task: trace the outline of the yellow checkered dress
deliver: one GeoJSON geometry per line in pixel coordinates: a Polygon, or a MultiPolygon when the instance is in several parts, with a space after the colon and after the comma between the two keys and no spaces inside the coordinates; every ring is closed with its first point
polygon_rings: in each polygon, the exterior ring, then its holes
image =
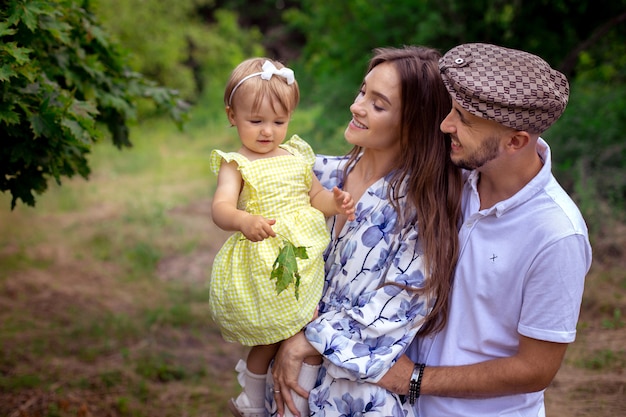
{"type": "Polygon", "coordinates": [[[323,214],[311,206],[308,193],[312,182],[312,168],[315,156],[310,146],[296,135],[280,146],[292,154],[250,161],[237,152],[226,153],[216,150],[211,153],[211,170],[217,174],[222,161],[237,161],[244,183],[237,208],[275,220],[274,231],[290,240],[295,246],[306,246],[309,259],[298,259],[298,269],[301,276],[298,301],[295,297],[292,285],[278,295],[275,286],[276,280],[270,280],[272,266],[283,244],[283,237],[279,236],[258,242],[250,242],[238,231],[226,241],[214,260],[211,277],[209,305],[212,317],[219,326],[225,340],[249,346],[269,344],[283,340],[293,335],[311,320],[322,292],[324,276],[324,266],[322,255],[330,239],[323,214]]]}

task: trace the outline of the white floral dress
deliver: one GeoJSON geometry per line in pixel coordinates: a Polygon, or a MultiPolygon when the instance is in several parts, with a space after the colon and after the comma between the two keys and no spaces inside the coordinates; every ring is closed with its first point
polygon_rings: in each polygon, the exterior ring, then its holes
{"type": "MultiPolygon", "coordinates": [[[[406,287],[421,288],[424,283],[424,267],[415,220],[398,225],[398,217],[387,197],[388,179],[381,179],[370,187],[357,203],[355,221],[347,222],[337,237],[334,228],[335,218],[327,220],[331,231],[331,242],[325,253],[325,281],[318,319],[306,326],[305,334],[308,340],[324,357],[316,386],[309,394],[310,415],[315,417],[382,416],[404,417],[416,415],[414,409],[405,398],[389,392],[375,384],[405,351],[419,329],[425,316],[431,311],[434,300],[419,292],[405,289],[406,287]]],[[[346,158],[318,156],[314,170],[324,187],[342,186],[342,168],[346,158]]],[[[270,415],[275,415],[272,387],[268,386],[266,398],[270,415]]],[[[400,209],[404,211],[405,197],[400,202],[400,209]]]]}

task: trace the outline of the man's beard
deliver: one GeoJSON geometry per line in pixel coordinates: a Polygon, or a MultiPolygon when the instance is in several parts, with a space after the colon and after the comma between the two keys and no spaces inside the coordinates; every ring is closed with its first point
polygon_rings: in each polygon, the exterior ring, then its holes
{"type": "Polygon", "coordinates": [[[499,156],[500,152],[499,147],[500,139],[494,136],[486,139],[481,146],[470,155],[464,158],[457,160],[453,160],[454,165],[467,170],[473,170],[482,167],[483,165],[499,156]]]}

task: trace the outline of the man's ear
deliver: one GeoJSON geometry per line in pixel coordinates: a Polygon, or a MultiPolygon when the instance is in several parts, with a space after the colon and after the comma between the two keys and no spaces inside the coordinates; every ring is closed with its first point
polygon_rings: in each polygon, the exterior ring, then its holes
{"type": "Polygon", "coordinates": [[[512,131],[510,135],[509,141],[507,145],[508,148],[515,151],[522,149],[531,143],[531,135],[526,131],[512,131]]]}
{"type": "Polygon", "coordinates": [[[226,106],[225,109],[226,114],[231,126],[235,126],[236,125],[235,120],[235,115],[233,110],[231,106],[226,106]]]}

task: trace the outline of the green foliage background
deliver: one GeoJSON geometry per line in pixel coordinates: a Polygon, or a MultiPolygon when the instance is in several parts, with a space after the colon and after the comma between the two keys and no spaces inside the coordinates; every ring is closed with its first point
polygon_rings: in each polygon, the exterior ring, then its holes
{"type": "Polygon", "coordinates": [[[109,41],[107,34],[100,28],[95,17],[77,1],[27,1],[1,1],[0,18],[0,153],[0,190],[12,194],[11,206],[14,207],[18,199],[27,204],[34,205],[34,192],[40,193],[46,190],[48,181],[52,178],[60,183],[62,177],[71,177],[76,174],[87,177],[90,171],[86,156],[92,147],[108,131],[116,147],[129,146],[127,123],[136,118],[136,100],[148,98],[159,107],[168,111],[175,121],[182,122],[181,109],[173,91],[155,84],[125,66],[125,51],[109,41]]]}
{"type": "MultiPolygon", "coordinates": [[[[572,88],[569,106],[562,119],[543,136],[552,144],[556,176],[580,203],[589,218],[623,214],[626,199],[625,148],[619,134],[626,126],[626,0],[570,1],[449,0],[444,2],[433,0],[348,0],[339,2],[299,1],[186,0],[177,3],[178,13],[152,13],[150,20],[162,20],[153,26],[170,27],[169,37],[179,39],[178,47],[169,48],[181,53],[181,38],[193,38],[197,48],[194,53],[202,69],[204,90],[195,89],[196,97],[207,111],[197,113],[198,118],[223,118],[221,95],[228,71],[246,56],[263,54],[282,60],[296,71],[302,92],[302,102],[291,127],[310,142],[319,153],[342,153],[349,150],[342,137],[349,114],[348,108],[359,86],[373,49],[380,46],[427,45],[443,51],[463,42],[489,42],[526,50],[541,56],[569,77],[572,88]],[[208,38],[191,34],[201,32],[218,34],[240,46],[236,53],[227,48],[221,49],[208,38]],[[194,18],[185,20],[182,10],[194,18]],[[244,48],[254,44],[265,49],[244,48]],[[201,19],[193,11],[201,11],[201,19]]],[[[112,19],[118,3],[127,4],[128,10],[123,20],[133,21],[136,7],[147,9],[166,2],[133,0],[98,0],[108,11],[100,9],[106,27],[113,33],[118,33],[143,64],[137,69],[169,85],[173,82],[166,74],[176,73],[178,82],[183,83],[184,71],[162,69],[190,59],[182,57],[166,59],[152,58],[145,53],[150,43],[142,26],[121,23],[122,19],[112,19]],[[145,39],[142,45],[137,45],[132,39],[145,39]]]]}
{"type": "MultiPolygon", "coordinates": [[[[528,0],[479,0],[471,2],[460,0],[355,0],[336,2],[309,0],[102,0],[81,1],[59,0],[49,2],[16,0],[2,1],[0,82],[3,90],[0,124],[3,133],[2,162],[21,165],[22,188],[7,185],[18,178],[16,172],[2,171],[2,191],[10,191],[14,197],[32,205],[35,197],[26,190],[45,191],[47,178],[89,174],[86,156],[92,144],[103,136],[98,124],[104,121],[114,138],[125,132],[127,122],[151,114],[152,107],[141,98],[149,94],[171,104],[176,95],[194,106],[194,118],[186,126],[201,129],[208,123],[223,122],[222,93],[228,75],[236,64],[247,57],[265,55],[281,60],[296,70],[303,100],[290,128],[310,141],[318,152],[343,153],[348,149],[342,138],[352,101],[374,47],[424,44],[444,51],[462,42],[490,42],[534,52],[568,75],[573,89],[566,115],[544,136],[553,146],[557,177],[588,208],[606,206],[612,213],[623,211],[626,194],[624,146],[619,134],[626,123],[625,89],[626,83],[626,0],[528,0]],[[42,100],[36,112],[25,104],[35,85],[53,91],[57,101],[42,100]],[[56,126],[68,143],[60,149],[51,132],[43,134],[44,127],[56,126]],[[60,100],[63,115],[44,123],[52,104],[60,100]],[[56,158],[60,154],[80,155],[69,158],[56,158]],[[46,83],[34,77],[46,76],[46,83]],[[43,162],[58,160],[55,166],[43,162]],[[36,148],[31,139],[39,138],[36,148]]],[[[128,137],[115,143],[129,144],[128,137]]]]}
{"type": "Polygon", "coordinates": [[[547,391],[580,413],[551,413],[557,415],[623,415],[623,338],[626,285],[623,222],[626,194],[626,146],[621,136],[626,122],[626,0],[511,0],[392,0],[315,1],[311,0],[0,0],[0,190],[0,199],[0,275],[0,415],[77,416],[216,416],[229,415],[226,402],[239,391],[232,365],[245,354],[243,347],[225,343],[207,315],[206,274],[221,237],[210,225],[210,197],[216,180],[205,161],[212,148],[233,149],[238,142],[224,115],[222,96],[228,74],[240,60],[258,54],[280,59],[296,71],[303,99],[290,125],[290,133],[302,134],[321,154],[347,151],[343,135],[352,102],[373,47],[423,43],[444,51],[460,42],[481,41],[530,50],[568,73],[572,88],[569,106],[561,120],[544,135],[553,148],[555,174],[582,208],[594,241],[594,265],[587,281],[578,338],[569,361],[599,370],[595,377],[585,373],[577,385],[569,373],[547,391]],[[57,182],[77,174],[91,180],[57,182]],[[172,120],[185,123],[181,131],[172,120]],[[600,325],[603,332],[589,332],[600,325]]]}

